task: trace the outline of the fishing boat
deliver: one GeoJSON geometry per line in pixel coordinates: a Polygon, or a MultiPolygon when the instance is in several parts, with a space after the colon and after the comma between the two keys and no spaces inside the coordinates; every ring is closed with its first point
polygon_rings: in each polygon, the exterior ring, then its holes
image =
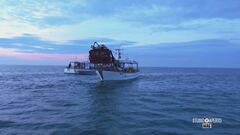
{"type": "Polygon", "coordinates": [[[121,58],[121,49],[116,49],[118,55],[117,59],[114,57],[112,51],[102,44],[101,45],[96,42],[92,45],[91,49],[92,48],[89,52],[89,57],[90,63],[93,63],[97,74],[100,79],[100,80],[104,81],[111,80],[125,80],[134,79],[138,77],[139,73],[138,62],[135,62],[137,61],[127,59],[123,60],[121,58]]]}
{"type": "Polygon", "coordinates": [[[87,62],[83,62],[73,61],[74,62],[70,62],[68,66],[64,69],[64,73],[67,74],[73,74],[88,75],[94,75],[96,74],[94,69],[93,68],[91,63],[87,62]]]}

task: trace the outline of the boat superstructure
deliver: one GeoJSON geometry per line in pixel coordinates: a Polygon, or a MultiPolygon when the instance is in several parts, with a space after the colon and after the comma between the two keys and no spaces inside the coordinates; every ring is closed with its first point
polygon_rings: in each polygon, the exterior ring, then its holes
{"type": "Polygon", "coordinates": [[[136,61],[127,59],[123,60],[121,58],[121,49],[117,49],[118,53],[117,51],[118,56],[117,59],[114,57],[112,51],[109,49],[104,45],[99,45],[99,44],[95,42],[93,46],[90,48],[92,48],[89,52],[89,57],[90,63],[94,64],[94,67],[98,76],[99,76],[100,80],[124,80],[133,79],[137,77],[139,72],[138,64],[136,61]]]}
{"type": "Polygon", "coordinates": [[[124,80],[133,79],[137,77],[138,77],[138,70],[137,63],[134,61],[118,61],[118,64],[120,65],[113,65],[105,67],[104,66],[100,68],[97,70],[96,71],[97,74],[101,80],[124,80]]]}

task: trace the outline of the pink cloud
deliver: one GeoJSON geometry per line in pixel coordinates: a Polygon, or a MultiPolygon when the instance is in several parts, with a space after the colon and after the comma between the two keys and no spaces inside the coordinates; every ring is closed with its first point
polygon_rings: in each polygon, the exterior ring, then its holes
{"type": "Polygon", "coordinates": [[[36,52],[30,53],[20,52],[20,50],[8,48],[0,48],[0,56],[5,57],[12,57],[23,60],[68,60],[77,59],[75,58],[79,59],[86,60],[88,56],[88,54],[55,54],[39,53],[34,53],[36,52]]]}

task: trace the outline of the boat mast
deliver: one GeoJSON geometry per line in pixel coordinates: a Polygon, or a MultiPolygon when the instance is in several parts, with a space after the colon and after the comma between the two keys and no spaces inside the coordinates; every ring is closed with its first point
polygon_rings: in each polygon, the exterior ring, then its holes
{"type": "Polygon", "coordinates": [[[115,49],[115,52],[116,50],[118,60],[120,60],[122,57],[121,58],[122,52],[123,49],[118,48],[120,49],[115,49]]]}

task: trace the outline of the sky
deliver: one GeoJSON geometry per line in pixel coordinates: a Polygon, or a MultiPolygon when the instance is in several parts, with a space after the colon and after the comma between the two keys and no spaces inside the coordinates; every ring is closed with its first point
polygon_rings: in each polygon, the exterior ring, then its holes
{"type": "Polygon", "coordinates": [[[138,61],[140,66],[167,67],[219,67],[240,68],[240,0],[136,0],[35,0],[31,1],[27,0],[0,0],[0,65],[67,65],[69,61],[88,59],[88,52],[92,44],[96,41],[102,44],[105,44],[112,49],[123,48],[125,57],[138,61]]]}

